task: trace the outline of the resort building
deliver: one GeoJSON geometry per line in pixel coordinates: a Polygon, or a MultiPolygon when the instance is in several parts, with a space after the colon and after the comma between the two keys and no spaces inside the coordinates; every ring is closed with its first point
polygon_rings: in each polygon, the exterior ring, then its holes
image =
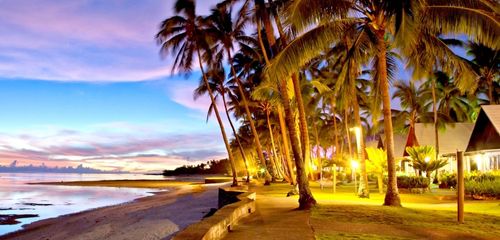
{"type": "Polygon", "coordinates": [[[478,171],[500,170],[500,105],[484,105],[481,109],[466,148],[466,155],[473,159],[473,163],[478,171]]]}

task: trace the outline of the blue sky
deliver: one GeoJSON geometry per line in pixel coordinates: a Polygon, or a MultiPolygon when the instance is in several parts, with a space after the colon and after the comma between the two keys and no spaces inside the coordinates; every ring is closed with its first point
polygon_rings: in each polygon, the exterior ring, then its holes
{"type": "MultiPolygon", "coordinates": [[[[5,165],[16,159],[21,165],[26,164],[57,166],[75,166],[81,163],[85,166],[111,170],[146,171],[159,171],[185,164],[225,157],[224,150],[215,121],[204,122],[209,101],[206,97],[194,102],[191,91],[198,85],[199,73],[195,72],[188,78],[171,75],[170,58],[161,59],[154,37],[162,20],[173,15],[173,0],[103,0],[32,0],[26,1],[0,0],[0,113],[0,164],[5,165]]],[[[216,1],[198,1],[198,13],[205,14],[216,1]]]]}
{"type": "MultiPolygon", "coordinates": [[[[20,165],[27,164],[54,166],[76,166],[80,164],[105,170],[146,171],[159,171],[185,164],[221,158],[226,156],[217,124],[212,120],[205,122],[205,116],[209,101],[207,97],[194,101],[192,97],[193,90],[198,84],[200,75],[196,71],[187,79],[177,76],[171,76],[171,58],[161,59],[154,37],[162,20],[173,15],[173,0],[0,0],[0,164],[5,166],[16,159],[20,165]]],[[[217,0],[196,1],[198,14],[207,14],[217,0]]],[[[398,79],[411,77],[404,71],[400,70],[398,79]]]]}

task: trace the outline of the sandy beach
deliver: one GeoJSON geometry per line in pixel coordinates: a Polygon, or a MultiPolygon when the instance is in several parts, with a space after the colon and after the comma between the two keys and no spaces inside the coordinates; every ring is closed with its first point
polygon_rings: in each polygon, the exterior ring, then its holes
{"type": "Polygon", "coordinates": [[[132,239],[169,239],[178,231],[200,220],[212,208],[217,208],[217,190],[222,184],[205,184],[195,183],[142,180],[121,180],[119,181],[98,181],[78,182],[48,183],[60,185],[131,187],[158,188],[169,188],[169,191],[161,191],[152,196],[140,198],[133,201],[117,205],[99,208],[77,213],[39,221],[23,226],[23,230],[11,233],[0,237],[0,239],[53,240],[73,239],[77,240],[92,239],[108,239],[113,240],[132,239]]]}

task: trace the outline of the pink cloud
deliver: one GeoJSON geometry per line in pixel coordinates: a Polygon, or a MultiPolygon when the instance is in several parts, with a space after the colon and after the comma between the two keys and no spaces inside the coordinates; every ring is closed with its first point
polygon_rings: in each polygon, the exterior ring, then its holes
{"type": "MultiPolygon", "coordinates": [[[[139,81],[161,78],[170,75],[170,58],[162,61],[159,56],[159,48],[156,44],[154,37],[162,20],[173,15],[173,1],[145,0],[141,1],[129,0],[120,1],[110,0],[105,1],[87,0],[58,1],[50,0],[33,0],[28,2],[13,0],[3,0],[0,10],[0,77],[64,81],[90,81],[94,82],[139,81]]],[[[199,4],[202,9],[207,8],[217,1],[211,0],[199,4]]]]}
{"type": "Polygon", "coordinates": [[[134,133],[101,131],[83,132],[69,130],[64,130],[42,134],[19,134],[15,135],[0,133],[0,164],[5,166],[16,159],[21,165],[39,165],[43,163],[49,166],[75,166],[82,163],[87,167],[99,168],[108,170],[113,166],[113,170],[136,171],[160,171],[166,168],[171,168],[190,163],[204,162],[208,160],[224,158],[226,155],[218,133],[208,133],[204,134],[194,133],[177,134],[160,132],[152,129],[134,133]]]}

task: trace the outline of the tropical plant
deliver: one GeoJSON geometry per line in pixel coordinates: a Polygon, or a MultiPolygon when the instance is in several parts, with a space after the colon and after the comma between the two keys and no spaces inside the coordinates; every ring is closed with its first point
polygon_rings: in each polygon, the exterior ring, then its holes
{"type": "Polygon", "coordinates": [[[387,156],[386,151],[382,150],[384,149],[378,148],[369,147],[365,149],[368,157],[367,166],[367,171],[373,173],[377,176],[377,181],[379,192],[379,193],[383,193],[383,180],[387,167],[387,156]]]}
{"type": "Polygon", "coordinates": [[[407,147],[406,150],[410,157],[412,165],[414,169],[419,171],[420,176],[422,171],[426,173],[426,177],[430,180],[431,174],[432,172],[437,170],[447,165],[447,159],[435,159],[435,151],[434,147],[430,146],[414,146],[412,147],[407,147]]]}
{"type": "Polygon", "coordinates": [[[172,71],[176,69],[183,72],[191,72],[194,58],[198,59],[199,66],[202,73],[203,79],[208,91],[221,132],[228,155],[230,161],[233,178],[233,185],[237,185],[237,174],[234,159],[220,115],[217,106],[214,96],[204,70],[202,52],[210,56],[209,40],[206,34],[204,25],[206,20],[195,13],[195,2],[192,0],[177,0],[174,8],[176,15],[165,20],[161,24],[160,29],[156,36],[157,41],[161,46],[161,51],[163,55],[167,55],[171,53],[175,55],[175,59],[172,67],[172,71]]]}
{"type": "Polygon", "coordinates": [[[498,104],[500,97],[500,55],[499,48],[493,49],[480,43],[469,41],[467,46],[468,48],[467,54],[472,57],[473,67],[479,77],[478,80],[479,84],[479,88],[485,92],[488,98],[489,104],[498,104]]]}
{"type": "Polygon", "coordinates": [[[397,188],[391,108],[388,75],[387,46],[391,43],[397,44],[404,54],[415,59],[419,57],[426,66],[433,66],[438,61],[444,69],[454,69],[459,79],[459,87],[464,90],[469,86],[474,85],[466,75],[470,71],[464,71],[468,66],[462,60],[450,56],[448,47],[437,40],[437,34],[446,34],[463,33],[480,42],[492,46],[498,46],[499,22],[495,16],[497,4],[487,1],[474,0],[462,1],[408,1],[380,1],[376,0],[360,1],[334,1],[312,0],[300,0],[289,3],[287,15],[287,21],[293,26],[294,32],[301,34],[288,45],[273,61],[268,67],[267,73],[271,79],[282,79],[287,78],[298,69],[322,51],[343,38],[343,34],[350,29],[357,29],[358,33],[350,48],[355,49],[366,49],[367,53],[372,53],[376,73],[375,81],[379,83],[382,100],[387,153],[389,182],[384,205],[401,206],[397,188]],[[432,64],[430,59],[423,60],[423,57],[431,56],[430,52],[434,58],[432,64]]]}
{"type": "MultiPolygon", "coordinates": [[[[241,13],[237,15],[238,17],[234,22],[232,18],[232,8],[226,4],[218,4],[212,11],[211,15],[208,18],[210,32],[214,37],[215,42],[214,45],[214,51],[216,55],[222,56],[226,51],[228,63],[240,94],[245,111],[246,118],[250,125],[254,138],[258,154],[261,161],[265,162],[265,158],[263,152],[258,133],[255,127],[254,121],[248,105],[247,97],[240,79],[239,78],[234,67],[233,56],[232,52],[235,43],[238,43],[248,50],[252,48],[244,44],[246,42],[254,40],[244,34],[244,28],[248,21],[249,20],[246,13],[246,5],[241,9],[241,13]]],[[[266,184],[269,184],[269,179],[267,179],[266,184]]],[[[269,175],[266,168],[266,176],[269,175]]]]}
{"type": "MultiPolygon", "coordinates": [[[[241,142],[229,113],[228,105],[228,101],[226,99],[226,95],[233,99],[235,98],[230,87],[226,85],[226,81],[225,74],[223,67],[219,64],[215,64],[212,68],[208,70],[206,74],[209,82],[209,87],[215,90],[214,100],[215,98],[216,102],[219,96],[222,98],[222,101],[228,122],[233,132],[236,142],[238,149],[240,153],[245,166],[246,177],[246,181],[249,182],[250,177],[250,173],[248,169],[248,163],[245,152],[242,146],[241,142]]],[[[204,82],[203,77],[201,78],[199,86],[194,91],[193,96],[195,100],[208,92],[208,89],[204,82]]],[[[212,102],[207,113],[207,122],[215,107],[212,102]]]]}

